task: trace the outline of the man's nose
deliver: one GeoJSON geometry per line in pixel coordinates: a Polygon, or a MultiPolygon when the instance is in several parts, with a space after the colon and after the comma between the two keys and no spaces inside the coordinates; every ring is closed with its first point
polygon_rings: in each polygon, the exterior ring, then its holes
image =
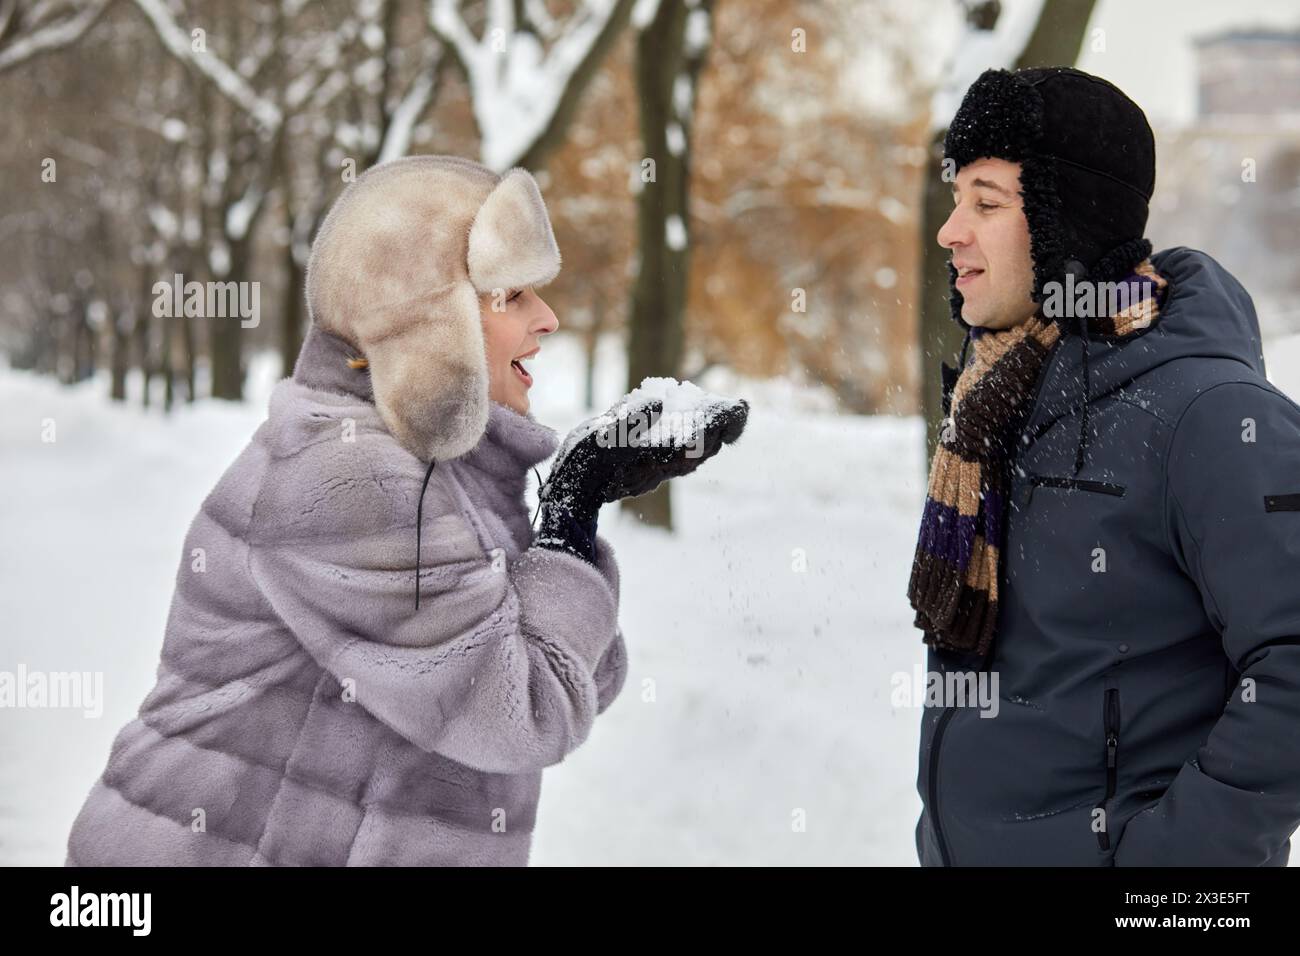
{"type": "Polygon", "coordinates": [[[960,206],[956,206],[938,232],[936,237],[939,245],[944,248],[951,249],[959,245],[968,245],[971,240],[970,232],[966,217],[960,206]]]}

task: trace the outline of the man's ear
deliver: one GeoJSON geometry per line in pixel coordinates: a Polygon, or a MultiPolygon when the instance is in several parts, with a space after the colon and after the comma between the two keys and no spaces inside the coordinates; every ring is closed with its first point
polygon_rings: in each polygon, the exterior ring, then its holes
{"type": "Polygon", "coordinates": [[[490,193],[477,213],[471,228],[467,256],[470,281],[479,292],[544,285],[557,275],[561,264],[560,255],[541,193],[534,178],[523,168],[515,168],[506,174],[490,193]]]}

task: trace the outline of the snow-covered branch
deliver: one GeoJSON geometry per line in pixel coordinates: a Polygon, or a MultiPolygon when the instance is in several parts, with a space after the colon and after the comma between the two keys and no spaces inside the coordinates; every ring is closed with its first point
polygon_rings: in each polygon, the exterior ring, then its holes
{"type": "Polygon", "coordinates": [[[977,17],[968,15],[960,31],[944,72],[944,80],[934,93],[931,104],[931,131],[936,132],[943,129],[956,112],[967,89],[985,69],[1010,69],[1025,49],[1042,12],[1044,0],[1001,0],[1001,10],[991,28],[977,17]]]}
{"type": "Polygon", "coordinates": [[[500,171],[519,163],[537,143],[545,138],[580,91],[590,69],[630,11],[632,0],[582,0],[576,11],[561,24],[553,23],[538,31],[552,38],[545,48],[534,30],[516,21],[514,0],[493,0],[488,4],[481,38],[475,37],[463,20],[460,0],[430,0],[429,21],[432,29],[457,60],[466,77],[481,138],[480,152],[483,163],[500,171]]]}
{"type": "Polygon", "coordinates": [[[631,24],[634,30],[639,32],[647,28],[657,15],[661,0],[636,0],[631,15],[631,24]]]}
{"type": "Polygon", "coordinates": [[[479,44],[463,20],[457,0],[430,0],[430,25],[444,44],[448,45],[468,72],[470,63],[476,62],[479,44]]]}
{"type": "MultiPolygon", "coordinates": [[[[51,4],[32,11],[32,24],[29,31],[0,46],[0,73],[47,52],[71,45],[81,38],[106,10],[113,0],[84,0],[71,8],[73,13],[54,20],[52,13],[50,22],[43,22],[51,4]]],[[[0,3],[0,38],[16,17],[18,7],[14,0],[0,3]]]]}
{"type": "Polygon", "coordinates": [[[234,240],[242,240],[248,236],[250,227],[266,196],[266,191],[255,181],[250,183],[243,195],[226,209],[224,227],[226,236],[234,240]]]}
{"type": "Polygon", "coordinates": [[[433,98],[436,84],[437,70],[434,65],[415,78],[410,87],[394,109],[376,161],[380,163],[405,156],[409,151],[412,134],[416,125],[433,98]]]}
{"type": "Polygon", "coordinates": [[[193,47],[190,35],[178,24],[163,0],[131,0],[134,4],[152,23],[159,38],[168,51],[181,62],[191,64],[212,82],[220,93],[251,116],[267,135],[275,134],[283,120],[283,113],[276,104],[259,95],[241,75],[212,51],[196,51],[193,47]]]}
{"type": "Polygon", "coordinates": [[[551,15],[547,9],[544,0],[525,0],[524,5],[525,14],[530,23],[544,40],[549,41],[553,40],[559,33],[559,24],[551,15]]]}

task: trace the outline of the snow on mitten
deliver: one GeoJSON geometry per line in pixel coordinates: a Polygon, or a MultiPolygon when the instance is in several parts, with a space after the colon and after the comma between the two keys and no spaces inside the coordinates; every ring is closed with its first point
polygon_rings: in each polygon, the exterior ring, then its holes
{"type": "Polygon", "coordinates": [[[741,436],[746,423],[749,404],[708,393],[691,383],[668,378],[648,378],[603,414],[585,421],[570,432],[557,452],[551,472],[539,492],[542,521],[535,544],[566,551],[594,562],[594,526],[601,504],[648,493],[670,478],[684,476],[741,436]]]}

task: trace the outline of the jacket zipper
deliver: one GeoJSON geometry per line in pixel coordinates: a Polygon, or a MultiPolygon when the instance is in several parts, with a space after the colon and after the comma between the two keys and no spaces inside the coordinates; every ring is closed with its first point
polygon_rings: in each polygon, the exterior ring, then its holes
{"type": "Polygon", "coordinates": [[[1231,661],[1225,658],[1225,681],[1224,696],[1225,706],[1235,694],[1239,674],[1232,665],[1231,661]]]}
{"type": "Polygon", "coordinates": [[[1108,832],[1109,824],[1109,801],[1114,797],[1117,784],[1117,756],[1119,741],[1120,722],[1119,693],[1118,688],[1108,688],[1105,693],[1104,712],[1104,723],[1106,735],[1106,786],[1105,797],[1098,807],[1103,810],[1103,829],[1098,832],[1099,847],[1103,850],[1109,849],[1110,844],[1108,832]]]}
{"type": "MultiPolygon", "coordinates": [[[[942,865],[946,867],[953,865],[950,852],[944,839],[938,806],[938,791],[937,787],[940,747],[943,732],[955,713],[955,705],[949,705],[939,717],[931,741],[929,756],[930,760],[930,771],[928,784],[929,814],[942,865]]],[[[1058,350],[1054,349],[1040,369],[1025,422],[1031,417],[1039,399],[1043,387],[1058,356],[1058,350]]],[[[1025,445],[1023,429],[1012,454],[1009,466],[1009,477],[1013,476],[1021,452],[1025,445]]],[[[990,649],[989,660],[993,656],[990,649]]]]}
{"type": "Polygon", "coordinates": [[[938,717],[931,743],[930,754],[930,768],[928,786],[929,791],[930,817],[942,864],[946,867],[951,866],[949,851],[944,840],[938,805],[937,775],[939,760],[939,745],[942,733],[948,722],[955,713],[955,705],[951,705],[938,717]]]}

